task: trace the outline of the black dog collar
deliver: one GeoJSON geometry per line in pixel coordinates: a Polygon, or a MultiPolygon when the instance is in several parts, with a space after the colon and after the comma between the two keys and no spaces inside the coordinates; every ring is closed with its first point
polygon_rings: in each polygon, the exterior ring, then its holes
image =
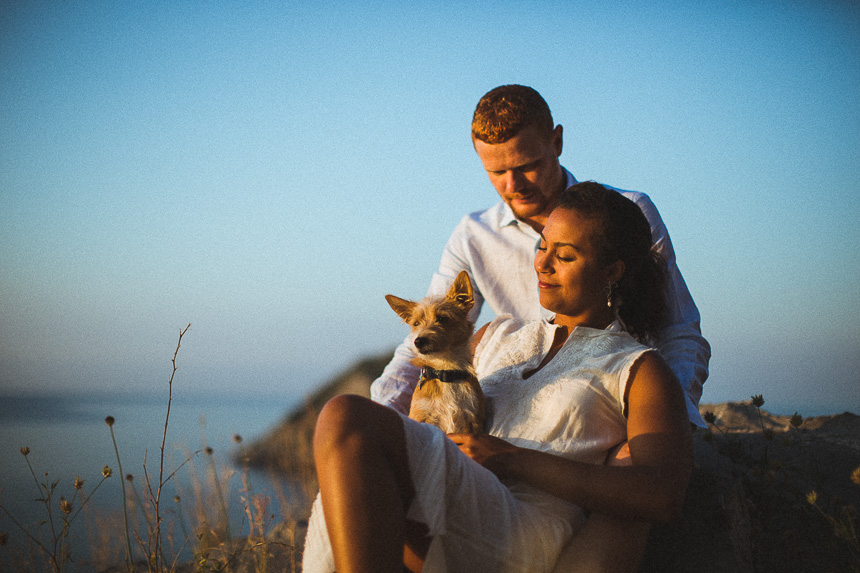
{"type": "Polygon", "coordinates": [[[430,367],[422,367],[417,389],[420,389],[426,380],[436,379],[442,382],[449,383],[456,382],[471,378],[472,375],[467,371],[463,370],[437,370],[430,367]]]}

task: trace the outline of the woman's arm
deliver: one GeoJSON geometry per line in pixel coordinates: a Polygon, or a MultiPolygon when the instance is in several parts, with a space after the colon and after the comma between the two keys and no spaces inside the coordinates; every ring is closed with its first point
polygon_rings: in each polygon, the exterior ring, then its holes
{"type": "Polygon", "coordinates": [[[682,392],[675,378],[661,357],[652,352],[644,355],[634,366],[628,386],[628,439],[633,466],[615,467],[577,462],[551,454],[518,447],[493,436],[459,434],[450,436],[465,453],[501,477],[510,477],[525,482],[589,510],[619,517],[632,518],[653,522],[666,522],[677,518],[681,510],[692,466],[692,440],[682,392]]]}

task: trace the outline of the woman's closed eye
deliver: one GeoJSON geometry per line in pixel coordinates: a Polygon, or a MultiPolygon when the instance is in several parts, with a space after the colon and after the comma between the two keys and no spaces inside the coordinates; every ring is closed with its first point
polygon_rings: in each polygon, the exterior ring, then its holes
{"type": "MultiPolygon", "coordinates": [[[[555,251],[552,256],[556,260],[567,263],[568,262],[572,262],[575,260],[575,256],[567,253],[561,254],[557,251],[555,251]]],[[[546,253],[547,247],[542,242],[537,248],[538,251],[546,253]]]]}

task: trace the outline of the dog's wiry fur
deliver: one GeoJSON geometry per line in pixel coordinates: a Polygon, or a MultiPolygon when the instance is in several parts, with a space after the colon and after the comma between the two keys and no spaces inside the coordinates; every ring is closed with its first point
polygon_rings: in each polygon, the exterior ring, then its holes
{"type": "Polygon", "coordinates": [[[418,421],[437,425],[447,433],[482,433],[485,414],[484,398],[473,367],[470,343],[474,323],[468,320],[468,314],[474,304],[473,290],[468,274],[464,271],[459,274],[447,295],[413,302],[391,295],[385,297],[391,307],[412,329],[410,337],[415,355],[411,362],[422,369],[421,379],[413,394],[409,416],[418,421]]]}

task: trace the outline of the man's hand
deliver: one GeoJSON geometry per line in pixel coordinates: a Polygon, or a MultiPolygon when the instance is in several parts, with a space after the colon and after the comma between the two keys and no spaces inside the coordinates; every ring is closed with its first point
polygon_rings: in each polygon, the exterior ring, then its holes
{"type": "Polygon", "coordinates": [[[516,453],[519,448],[497,437],[487,434],[448,434],[448,438],[458,445],[461,451],[472,459],[488,469],[498,476],[503,478],[506,473],[506,461],[511,457],[505,454],[516,453]]]}

